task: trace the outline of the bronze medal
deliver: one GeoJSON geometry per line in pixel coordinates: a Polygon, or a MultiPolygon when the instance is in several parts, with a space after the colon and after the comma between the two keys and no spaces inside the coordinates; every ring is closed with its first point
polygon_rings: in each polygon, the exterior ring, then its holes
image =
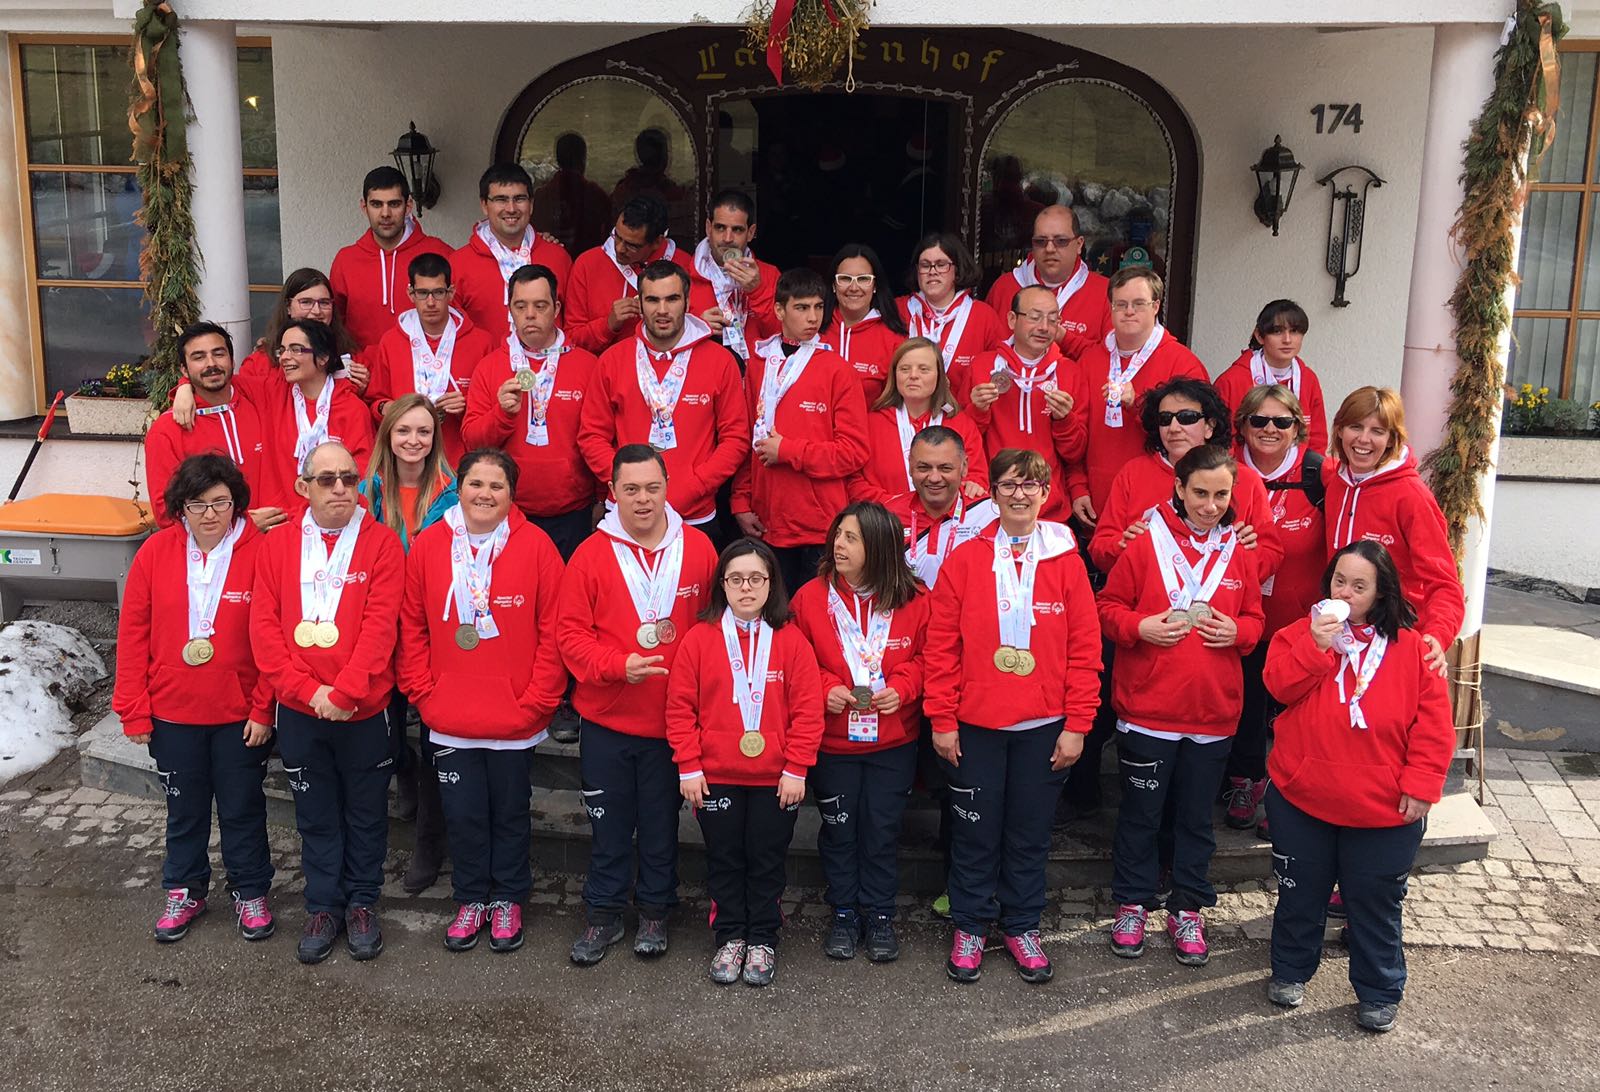
{"type": "Polygon", "coordinates": [[[676,640],[677,632],[674,623],[669,619],[663,619],[655,622],[655,633],[659,644],[669,644],[676,640]]]}
{"type": "Polygon", "coordinates": [[[467,624],[462,624],[455,630],[455,640],[459,648],[466,651],[470,651],[477,647],[482,639],[475,626],[467,624]]]}
{"type": "Polygon", "coordinates": [[[741,753],[746,757],[754,759],[762,755],[766,746],[763,735],[759,732],[746,731],[742,733],[742,737],[739,745],[741,753]]]}
{"type": "Polygon", "coordinates": [[[1015,653],[1016,659],[1013,673],[1019,676],[1028,676],[1036,669],[1036,661],[1031,652],[1025,649],[1018,649],[1015,653]]]}
{"type": "Polygon", "coordinates": [[[524,392],[529,392],[534,389],[536,382],[536,374],[530,367],[516,370],[516,377],[518,388],[524,392]]]}
{"type": "Polygon", "coordinates": [[[871,688],[863,685],[851,688],[851,697],[854,707],[859,711],[865,712],[870,710],[873,697],[873,692],[871,688]]]}
{"type": "Polygon", "coordinates": [[[1010,646],[1002,646],[994,653],[994,662],[997,669],[1005,673],[1014,673],[1017,665],[1017,651],[1010,646]]]}
{"type": "Polygon", "coordinates": [[[998,393],[1002,395],[1011,389],[1014,383],[1009,371],[1002,368],[994,371],[989,378],[991,383],[996,389],[998,393]]]}
{"type": "Polygon", "coordinates": [[[304,648],[311,648],[315,643],[315,623],[309,620],[302,620],[294,627],[293,638],[297,646],[304,648]]]}
{"type": "Polygon", "coordinates": [[[660,641],[656,624],[647,622],[639,626],[636,632],[636,639],[641,647],[648,650],[658,647],[660,641]]]}
{"type": "Polygon", "coordinates": [[[325,649],[334,647],[339,641],[340,633],[336,624],[331,620],[316,623],[313,633],[313,642],[317,647],[325,649]]]}
{"type": "Polygon", "coordinates": [[[215,654],[214,646],[208,638],[197,638],[189,641],[183,646],[182,659],[189,666],[201,666],[212,660],[215,654]]]}

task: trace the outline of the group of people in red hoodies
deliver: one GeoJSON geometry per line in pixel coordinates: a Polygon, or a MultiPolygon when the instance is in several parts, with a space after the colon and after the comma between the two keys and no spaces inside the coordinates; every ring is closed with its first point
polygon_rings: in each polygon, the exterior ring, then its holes
{"type": "Polygon", "coordinates": [[[484,218],[454,253],[419,229],[400,173],[380,167],[363,182],[370,231],[321,275],[290,278],[265,365],[234,372],[231,340],[209,323],[184,332],[185,385],[146,441],[163,523],[131,574],[117,710],[168,775],[200,787],[170,794],[168,900],[156,935],[177,940],[202,909],[209,876],[196,800],[215,798],[242,930],[253,940],[271,933],[259,780],[274,715],[296,801],[308,882],[303,960],[324,959],[341,929],[357,959],[381,952],[372,869],[384,846],[382,794],[404,725],[388,706],[396,688],[419,714],[456,870],[450,949],[519,947],[528,875],[529,760],[566,699],[575,711],[593,850],[574,962],[593,965],[621,938],[629,891],[639,914],[635,952],[660,955],[677,893],[677,811],[688,801],[706,838],[718,982],[773,980],[786,849],[808,787],[823,819],[819,843],[834,913],[827,954],[895,959],[896,839],[919,766],[946,802],[953,979],[976,980],[993,925],[1026,981],[1052,976],[1038,931],[1053,816],[1072,783],[1097,785],[1098,752],[1115,737],[1122,788],[1114,853],[1117,955],[1141,954],[1148,911],[1163,907],[1178,960],[1205,963],[1213,800],[1226,784],[1229,822],[1271,832],[1282,885],[1272,1000],[1291,1004],[1316,964],[1306,947],[1336,887],[1348,911],[1357,997],[1391,1024],[1404,979],[1397,886],[1364,866],[1412,855],[1452,749],[1442,664],[1465,611],[1441,516],[1416,472],[1397,395],[1369,386],[1346,397],[1328,431],[1318,378],[1298,356],[1309,321],[1292,301],[1274,301],[1258,316],[1250,348],[1216,379],[1159,323],[1164,284],[1148,267],[1093,274],[1070,207],[1040,212],[1029,258],[975,299],[976,265],[956,236],[931,234],[915,252],[915,291],[897,299],[870,247],[841,249],[830,282],[807,268],[780,272],[751,256],[756,209],[743,193],[718,194],[695,252],[677,249],[654,197],[630,200],[605,243],[573,260],[530,227],[532,182],[519,166],[495,165],[480,181],[484,218]],[[406,446],[430,452],[433,482],[393,524],[365,516],[354,487],[406,446]]]}

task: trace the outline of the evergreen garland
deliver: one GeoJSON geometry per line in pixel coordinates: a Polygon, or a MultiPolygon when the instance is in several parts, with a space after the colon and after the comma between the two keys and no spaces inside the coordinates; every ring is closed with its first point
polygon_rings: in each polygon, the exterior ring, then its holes
{"type": "Polygon", "coordinates": [[[1554,45],[1567,31],[1558,3],[1518,0],[1506,43],[1497,51],[1495,85],[1467,140],[1462,178],[1464,197],[1451,235],[1464,252],[1465,265],[1449,303],[1456,320],[1455,335],[1459,364],[1451,384],[1452,393],[1445,439],[1422,465],[1444,514],[1453,551],[1461,559],[1469,520],[1484,516],[1478,483],[1494,470],[1490,457],[1504,397],[1504,366],[1497,347],[1512,318],[1504,295],[1516,276],[1513,231],[1527,197],[1526,163],[1537,160],[1553,137],[1558,85],[1550,79],[1555,63],[1554,45]]]}

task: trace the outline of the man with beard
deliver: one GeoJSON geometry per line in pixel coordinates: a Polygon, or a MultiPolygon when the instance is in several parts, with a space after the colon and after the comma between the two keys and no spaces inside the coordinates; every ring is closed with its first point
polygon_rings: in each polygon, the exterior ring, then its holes
{"type": "Polygon", "coordinates": [[[335,255],[329,274],[335,310],[359,348],[374,346],[395,324],[398,315],[409,308],[405,293],[406,273],[412,260],[425,253],[448,257],[452,250],[446,242],[425,234],[415,216],[410,187],[405,175],[390,165],[370,170],[363,181],[361,208],[369,223],[369,231],[335,255]]]}

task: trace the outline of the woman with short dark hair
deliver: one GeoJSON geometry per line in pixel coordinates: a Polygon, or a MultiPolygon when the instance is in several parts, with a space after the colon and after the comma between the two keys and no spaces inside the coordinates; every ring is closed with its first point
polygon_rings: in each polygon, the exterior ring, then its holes
{"type": "Polygon", "coordinates": [[[262,788],[274,719],[272,689],[257,668],[251,646],[249,616],[259,534],[248,516],[250,491],[239,468],[226,455],[204,454],[187,457],[169,480],[162,501],[173,522],[150,537],[140,548],[129,570],[120,614],[113,707],[126,734],[135,744],[148,745],[165,790],[168,814],[163,882],[167,898],[154,932],[160,942],[180,941],[205,908],[211,877],[208,849],[213,801],[216,807],[222,854],[240,931],[246,940],[265,940],[275,928],[267,897],[273,873],[266,830],[266,808],[262,788]]]}
{"type": "Polygon", "coordinates": [[[1223,371],[1214,382],[1218,392],[1236,415],[1240,410],[1243,397],[1252,388],[1264,385],[1277,385],[1287,388],[1302,405],[1311,450],[1325,452],[1330,442],[1322,387],[1316,374],[1299,356],[1310,320],[1301,306],[1289,299],[1276,299],[1266,304],[1258,314],[1248,346],[1236,361],[1223,371]]]}
{"type": "Polygon", "coordinates": [[[958,235],[947,232],[932,232],[922,237],[913,254],[911,278],[913,293],[897,298],[896,305],[911,337],[926,338],[935,344],[956,395],[964,401],[967,392],[979,382],[988,382],[988,376],[977,377],[970,370],[975,361],[983,362],[1009,335],[1006,325],[989,304],[974,296],[980,277],[980,268],[958,235]]]}

